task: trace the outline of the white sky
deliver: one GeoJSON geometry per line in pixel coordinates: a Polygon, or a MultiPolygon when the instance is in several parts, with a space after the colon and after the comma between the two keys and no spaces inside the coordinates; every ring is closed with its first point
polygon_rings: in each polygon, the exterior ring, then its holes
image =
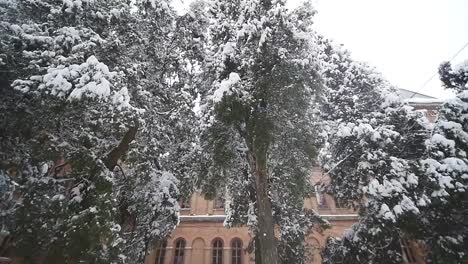
{"type": "MultiPolygon", "coordinates": [[[[355,59],[368,62],[382,72],[388,80],[399,87],[442,98],[450,97],[450,93],[442,89],[437,75],[421,90],[422,85],[437,71],[439,63],[448,60],[468,42],[468,0],[314,0],[315,7],[318,11],[316,19],[316,29],[327,37],[334,39],[338,43],[342,43],[352,54],[355,59]]],[[[468,47],[453,60],[455,64],[468,59],[468,47]]],[[[181,3],[188,4],[191,0],[174,0],[176,7],[181,8],[181,3]]],[[[297,6],[302,0],[288,0],[288,6],[293,7],[297,6]]]]}

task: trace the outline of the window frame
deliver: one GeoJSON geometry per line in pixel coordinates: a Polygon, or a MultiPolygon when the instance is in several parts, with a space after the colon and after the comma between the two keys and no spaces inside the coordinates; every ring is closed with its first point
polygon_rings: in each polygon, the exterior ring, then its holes
{"type": "Polygon", "coordinates": [[[179,238],[175,241],[174,246],[174,253],[173,264],[183,264],[185,259],[185,249],[187,244],[185,239],[183,238],[179,238]],[[182,243],[181,247],[180,244],[178,243],[182,243]]]}
{"type": "Polygon", "coordinates": [[[243,248],[243,244],[241,239],[236,237],[231,240],[231,264],[242,264],[243,262],[243,258],[242,260],[243,254],[242,252],[243,248]]]}
{"type": "Polygon", "coordinates": [[[214,239],[213,239],[211,244],[212,248],[211,261],[212,264],[223,264],[224,251],[223,246],[224,248],[224,243],[222,239],[220,238],[216,238],[214,239]]]}
{"type": "Polygon", "coordinates": [[[158,243],[158,245],[156,249],[155,256],[155,264],[164,264],[166,252],[167,245],[167,241],[163,241],[162,243],[158,243]]]}

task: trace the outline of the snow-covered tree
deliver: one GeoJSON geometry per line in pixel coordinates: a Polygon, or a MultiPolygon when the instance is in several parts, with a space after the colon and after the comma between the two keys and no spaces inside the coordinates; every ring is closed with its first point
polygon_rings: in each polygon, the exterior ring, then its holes
{"type": "Polygon", "coordinates": [[[381,75],[372,68],[364,63],[353,60],[348,51],[328,40],[321,36],[316,40],[318,48],[316,54],[322,60],[320,70],[327,87],[326,99],[322,109],[322,116],[327,128],[328,134],[327,143],[321,154],[321,163],[332,183],[326,186],[326,190],[332,194],[341,204],[352,206],[361,200],[363,195],[362,188],[368,181],[368,175],[357,171],[358,167],[355,165],[366,150],[361,145],[358,138],[347,136],[353,128],[363,127],[367,124],[375,128],[383,123],[382,110],[386,104],[391,104],[396,92],[381,75]]]}
{"type": "Polygon", "coordinates": [[[177,223],[179,187],[191,190],[189,166],[192,162],[193,87],[188,77],[190,63],[179,44],[182,40],[190,43],[191,39],[176,32],[176,17],[166,1],[45,1],[2,1],[0,45],[2,82],[0,88],[4,99],[0,105],[2,174],[15,183],[20,197],[10,215],[8,231],[15,238],[14,255],[27,258],[39,257],[48,262],[62,262],[80,260],[96,263],[122,260],[140,262],[151,243],[165,238],[177,223]]]}
{"type": "Polygon", "coordinates": [[[126,188],[121,188],[119,194],[120,209],[125,216],[123,222],[128,221],[134,225],[126,234],[127,241],[126,252],[130,258],[141,259],[146,251],[153,248],[152,243],[166,239],[178,221],[177,215],[179,194],[187,197],[191,196],[193,183],[192,166],[196,165],[194,127],[197,120],[193,111],[196,92],[196,74],[195,66],[200,52],[194,31],[197,30],[196,25],[191,25],[189,16],[177,17],[167,2],[137,1],[138,10],[126,21],[126,29],[122,32],[116,31],[112,37],[116,42],[112,44],[112,54],[106,53],[109,61],[124,72],[135,89],[129,90],[132,98],[132,105],[144,111],[139,115],[145,124],[139,128],[137,140],[132,143],[132,147],[125,162],[125,175],[118,180],[126,188]]]}
{"type": "Polygon", "coordinates": [[[345,204],[359,208],[360,214],[358,222],[339,239],[330,238],[322,255],[324,263],[397,263],[402,261],[400,240],[412,237],[418,229],[421,214],[420,206],[426,202],[423,185],[426,180],[419,175],[419,161],[426,153],[424,143],[428,136],[428,125],[422,114],[414,111],[400,100],[395,89],[373,69],[362,63],[354,62],[347,53],[333,46],[328,42],[322,41],[325,48],[320,49],[318,54],[325,54],[322,74],[329,89],[324,111],[329,131],[327,146],[323,149],[322,162],[330,180],[325,187],[336,199],[345,204]]]}
{"type": "MultiPolygon", "coordinates": [[[[425,180],[418,175],[419,168],[418,160],[425,155],[424,141],[427,137],[426,124],[419,114],[405,107],[401,109],[387,110],[382,124],[361,124],[350,129],[344,136],[360,145],[353,150],[362,153],[356,163],[345,163],[350,172],[356,172],[357,175],[349,173],[350,181],[354,177],[359,177],[363,180],[360,185],[365,201],[360,209],[360,216],[358,222],[348,231],[344,235],[338,248],[325,250],[329,253],[335,252],[335,256],[324,255],[325,263],[334,263],[329,259],[336,259],[338,253],[342,258],[343,263],[396,263],[401,262],[401,249],[400,240],[405,239],[418,229],[421,211],[418,206],[425,203],[422,184],[425,180]]],[[[331,241],[328,246],[336,246],[336,241],[331,241]]],[[[332,175],[330,184],[334,184],[332,175]]]]}
{"type": "Polygon", "coordinates": [[[2,157],[8,164],[9,171],[17,171],[13,179],[18,185],[17,209],[13,211],[14,221],[10,229],[14,242],[15,255],[28,259],[37,258],[50,262],[60,262],[84,259],[92,260],[96,262],[112,260],[116,256],[114,250],[120,235],[116,221],[115,200],[113,193],[112,159],[108,154],[125,131],[125,125],[131,125],[134,111],[128,103],[127,89],[122,85],[118,73],[112,71],[95,56],[96,48],[104,41],[98,33],[106,23],[107,6],[98,4],[91,6],[89,2],[21,1],[9,1],[8,11],[2,19],[2,44],[7,48],[1,51],[5,62],[1,67],[8,82],[2,85],[2,94],[7,95],[2,102],[2,157]],[[103,17],[97,16],[100,11],[103,17]]]}
{"type": "MultiPolygon", "coordinates": [[[[362,126],[365,137],[352,138],[360,132],[359,126],[345,125],[338,132],[339,137],[350,138],[354,146],[352,156],[359,152],[358,158],[349,162],[339,162],[334,166],[342,167],[350,173],[342,179],[354,182],[354,186],[359,186],[361,193],[355,196],[350,193],[350,200],[365,196],[365,201],[361,207],[359,221],[339,239],[330,238],[322,255],[325,263],[397,263],[402,261],[401,241],[406,240],[421,243],[427,247],[426,260],[431,263],[458,263],[466,257],[466,228],[464,224],[466,213],[462,203],[466,200],[466,177],[467,173],[466,146],[466,132],[464,114],[466,83],[462,82],[467,70],[461,66],[452,70],[449,64],[443,64],[440,69],[441,79],[448,88],[453,88],[459,92],[457,98],[448,102],[441,108],[438,121],[430,136],[430,127],[415,113],[402,104],[385,105],[381,111],[371,113],[374,120],[362,126]]],[[[331,181],[337,194],[345,185],[333,180],[335,173],[330,173],[331,181]]]]}
{"type": "Polygon", "coordinates": [[[432,263],[460,263],[468,259],[468,229],[467,224],[468,180],[468,64],[466,62],[452,68],[449,63],[443,63],[439,69],[440,78],[446,88],[453,89],[457,92],[457,96],[443,104],[439,111],[439,115],[431,137],[427,142],[429,157],[422,161],[423,173],[429,178],[426,195],[430,201],[424,212],[424,227],[423,238],[428,250],[427,260],[432,263]]]}
{"type": "Polygon", "coordinates": [[[216,192],[227,190],[228,201],[226,225],[246,224],[250,227],[255,238],[255,255],[257,263],[279,263],[278,246],[274,232],[275,223],[279,225],[281,261],[299,263],[304,262],[303,242],[312,225],[322,223],[314,213],[306,214],[303,209],[303,200],[310,191],[308,179],[317,151],[320,131],[317,127],[317,105],[322,89],[321,81],[317,73],[314,58],[308,56],[311,36],[310,21],[314,12],[308,4],[291,13],[284,6],[284,1],[239,1],[212,1],[209,5],[210,18],[207,59],[203,69],[208,75],[206,88],[200,91],[202,96],[201,108],[204,125],[200,140],[204,151],[200,174],[202,191],[213,197],[216,192]]]}

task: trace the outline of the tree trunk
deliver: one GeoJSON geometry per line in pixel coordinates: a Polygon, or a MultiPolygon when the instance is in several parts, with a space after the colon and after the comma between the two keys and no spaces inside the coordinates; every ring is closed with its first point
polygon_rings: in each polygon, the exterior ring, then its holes
{"type": "Polygon", "coordinates": [[[255,243],[254,242],[255,248],[254,247],[255,260],[255,264],[262,264],[261,259],[261,254],[259,238],[257,235],[254,239],[255,243]]]}
{"type": "Polygon", "coordinates": [[[278,264],[277,244],[274,232],[274,225],[271,202],[268,195],[268,179],[266,161],[266,153],[260,157],[257,156],[251,152],[249,155],[249,160],[255,179],[255,184],[258,214],[257,217],[257,232],[258,244],[254,245],[259,248],[256,248],[255,253],[259,253],[260,261],[261,264],[278,264]]]}

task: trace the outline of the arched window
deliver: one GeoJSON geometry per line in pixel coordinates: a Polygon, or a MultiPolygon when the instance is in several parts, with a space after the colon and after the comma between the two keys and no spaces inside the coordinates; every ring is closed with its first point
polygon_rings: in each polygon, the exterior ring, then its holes
{"type": "Polygon", "coordinates": [[[212,264],[222,264],[223,262],[223,242],[221,239],[217,238],[218,239],[213,240],[212,247],[212,264]]]}
{"type": "Polygon", "coordinates": [[[166,251],[167,243],[165,240],[164,242],[158,243],[156,250],[156,257],[155,264],[164,264],[164,262],[166,251]]]}
{"type": "Polygon", "coordinates": [[[184,262],[184,254],[186,243],[187,242],[183,239],[181,238],[176,241],[175,246],[174,256],[174,260],[173,264],[183,264],[184,262]]]}
{"type": "Polygon", "coordinates": [[[232,255],[231,262],[233,264],[242,264],[242,241],[238,238],[234,238],[231,242],[232,255]]]}

